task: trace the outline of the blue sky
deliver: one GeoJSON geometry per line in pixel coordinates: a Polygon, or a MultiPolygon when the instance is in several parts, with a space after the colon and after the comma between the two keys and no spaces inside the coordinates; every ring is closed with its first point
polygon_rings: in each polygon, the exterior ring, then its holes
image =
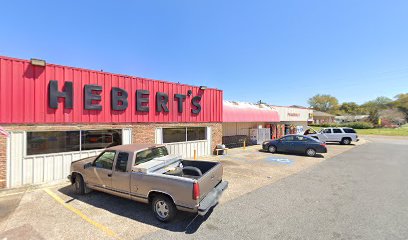
{"type": "Polygon", "coordinates": [[[13,1],[2,1],[0,12],[0,55],[27,59],[32,57],[41,58],[53,63],[137,76],[218,88],[224,90],[224,99],[254,102],[261,99],[266,102],[278,105],[306,105],[307,99],[317,93],[334,95],[341,101],[365,102],[379,96],[392,97],[399,93],[408,92],[408,1],[346,1],[311,1],[232,1],[192,0],[118,1],[47,1],[13,1]]]}

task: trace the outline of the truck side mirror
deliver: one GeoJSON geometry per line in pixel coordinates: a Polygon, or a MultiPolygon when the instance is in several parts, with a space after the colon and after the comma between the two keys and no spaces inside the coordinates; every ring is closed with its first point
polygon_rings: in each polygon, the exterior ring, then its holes
{"type": "Polygon", "coordinates": [[[93,163],[89,162],[90,163],[86,163],[84,166],[84,169],[91,167],[93,163]]]}

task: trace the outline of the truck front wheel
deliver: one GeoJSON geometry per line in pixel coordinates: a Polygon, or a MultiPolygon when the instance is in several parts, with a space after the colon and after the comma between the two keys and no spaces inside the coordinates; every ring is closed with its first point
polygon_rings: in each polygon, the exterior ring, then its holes
{"type": "Polygon", "coordinates": [[[74,190],[76,194],[82,195],[85,194],[85,186],[84,181],[81,175],[80,174],[76,174],[75,177],[73,187],[74,185],[74,190]]]}
{"type": "Polygon", "coordinates": [[[174,203],[173,202],[169,197],[161,194],[157,194],[153,199],[152,204],[152,209],[155,216],[158,220],[163,222],[167,222],[174,218],[175,215],[177,210],[174,203]]]}

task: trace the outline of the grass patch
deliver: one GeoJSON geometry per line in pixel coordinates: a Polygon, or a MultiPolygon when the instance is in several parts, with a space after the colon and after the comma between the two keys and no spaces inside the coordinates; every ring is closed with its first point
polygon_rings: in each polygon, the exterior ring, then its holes
{"type": "MultiPolygon", "coordinates": [[[[394,136],[408,136],[408,124],[406,124],[399,128],[383,128],[363,129],[355,129],[357,132],[357,134],[364,135],[375,135],[394,136]]],[[[321,129],[323,127],[315,127],[313,126],[311,127],[317,131],[321,129]]]]}

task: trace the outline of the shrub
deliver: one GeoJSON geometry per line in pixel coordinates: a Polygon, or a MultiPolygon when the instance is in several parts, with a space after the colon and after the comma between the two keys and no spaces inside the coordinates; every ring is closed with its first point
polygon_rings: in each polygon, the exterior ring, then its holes
{"type": "Polygon", "coordinates": [[[333,123],[324,123],[320,124],[312,124],[308,126],[325,127],[339,127],[339,124],[333,123]]]}
{"type": "Polygon", "coordinates": [[[330,123],[314,124],[310,125],[311,127],[315,126],[318,127],[348,127],[356,129],[369,129],[374,128],[374,125],[372,123],[368,122],[351,122],[349,123],[344,123],[340,124],[334,123],[330,123]]]}
{"type": "Polygon", "coordinates": [[[372,123],[368,122],[349,122],[351,123],[347,123],[340,125],[343,127],[350,127],[356,129],[369,129],[374,128],[374,125],[372,123]]]}

